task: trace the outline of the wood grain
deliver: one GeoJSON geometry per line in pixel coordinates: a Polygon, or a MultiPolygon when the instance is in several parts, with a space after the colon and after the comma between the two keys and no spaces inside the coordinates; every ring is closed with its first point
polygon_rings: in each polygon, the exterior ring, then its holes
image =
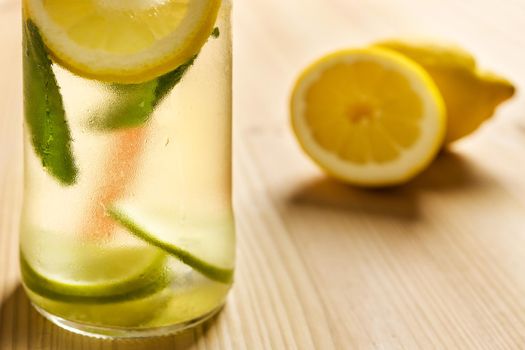
{"type": "Polygon", "coordinates": [[[300,68],[322,53],[341,47],[361,45],[380,38],[396,36],[431,36],[460,43],[480,57],[480,63],[512,78],[518,86],[525,86],[524,50],[525,4],[522,0],[421,0],[259,0],[237,1],[235,11],[236,80],[235,85],[235,196],[239,235],[239,257],[237,282],[224,311],[211,323],[181,335],[138,342],[100,341],[73,335],[50,324],[32,310],[18,283],[17,244],[18,215],[21,202],[21,83],[19,2],[12,0],[0,0],[0,350],[29,350],[248,349],[525,349],[525,99],[520,96],[498,113],[497,118],[471,138],[457,145],[452,153],[443,154],[429,170],[407,186],[385,191],[366,191],[345,187],[326,178],[301,154],[288,129],[287,102],[290,87],[300,68]]]}

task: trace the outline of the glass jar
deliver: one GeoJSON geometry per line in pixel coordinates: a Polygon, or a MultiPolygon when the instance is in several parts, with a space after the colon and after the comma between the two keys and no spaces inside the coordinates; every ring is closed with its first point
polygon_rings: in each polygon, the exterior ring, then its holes
{"type": "Polygon", "coordinates": [[[163,335],[194,325],[210,317],[221,307],[232,284],[235,254],[235,234],[231,198],[231,97],[232,55],[230,13],[231,0],[206,0],[166,1],[93,0],[80,3],[67,0],[29,0],[24,2],[24,103],[25,125],[25,192],[20,234],[22,278],[27,294],[38,311],[53,322],[73,332],[112,338],[163,335]]]}

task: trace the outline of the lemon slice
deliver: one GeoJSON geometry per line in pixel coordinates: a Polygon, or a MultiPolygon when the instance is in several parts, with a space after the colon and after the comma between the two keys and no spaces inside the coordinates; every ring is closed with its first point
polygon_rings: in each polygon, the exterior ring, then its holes
{"type": "Polygon", "coordinates": [[[56,61],[73,72],[82,76],[103,81],[121,83],[139,83],[150,80],[175,69],[196,55],[212,32],[221,3],[219,0],[25,0],[26,16],[33,20],[40,31],[45,43],[56,61]]]}
{"type": "Polygon", "coordinates": [[[307,154],[330,174],[349,183],[365,186],[384,186],[400,184],[407,181],[426,168],[436,155],[443,142],[446,124],[444,102],[431,78],[420,66],[399,54],[376,48],[340,51],[322,58],[307,69],[298,79],[291,98],[292,125],[298,140],[307,154]]]}

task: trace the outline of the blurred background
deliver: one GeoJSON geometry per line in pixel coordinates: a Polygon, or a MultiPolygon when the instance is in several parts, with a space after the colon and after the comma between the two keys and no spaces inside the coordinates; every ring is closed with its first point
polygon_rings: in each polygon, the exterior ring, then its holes
{"type": "MultiPolygon", "coordinates": [[[[525,0],[234,0],[235,83],[234,88],[235,198],[239,236],[237,285],[216,329],[208,332],[199,349],[520,349],[525,347],[525,232],[525,177],[525,99],[520,91],[525,85],[525,0]],[[472,136],[454,145],[452,152],[441,156],[428,170],[408,185],[384,191],[367,191],[344,186],[329,179],[303,155],[290,131],[288,106],[291,89],[301,69],[320,56],[337,49],[364,46],[380,39],[395,38],[428,38],[460,45],[475,55],[480,65],[509,78],[518,88],[518,96],[498,110],[496,116],[472,136]]],[[[82,342],[55,329],[45,328],[48,335],[39,335],[44,326],[30,310],[22,294],[14,291],[18,280],[16,231],[21,194],[21,95],[20,0],[0,0],[0,300],[4,300],[0,321],[11,320],[11,326],[0,328],[0,349],[25,349],[28,343],[26,330],[48,350],[65,340],[71,350],[82,342]]],[[[93,348],[114,349],[107,345],[91,343],[93,348]]],[[[172,344],[167,340],[156,348],[172,344]]]]}
{"type": "MultiPolygon", "coordinates": [[[[524,29],[525,3],[519,0],[470,0],[458,2],[434,0],[368,0],[364,1],[342,0],[289,0],[281,2],[257,0],[251,0],[248,5],[240,1],[235,4],[237,83],[236,97],[238,110],[237,121],[247,119],[249,104],[254,99],[265,101],[267,118],[278,118],[281,123],[287,118],[287,101],[293,81],[302,68],[321,55],[340,48],[357,47],[387,38],[423,38],[454,43],[464,47],[478,58],[480,66],[489,68],[511,79],[517,85],[522,87],[525,82],[525,71],[522,64],[525,47],[522,33],[524,29]],[[266,64],[259,67],[262,55],[266,64]],[[261,89],[263,85],[273,87],[270,89],[261,89]]],[[[524,118],[525,100],[519,98],[506,106],[498,118],[524,118]]]]}

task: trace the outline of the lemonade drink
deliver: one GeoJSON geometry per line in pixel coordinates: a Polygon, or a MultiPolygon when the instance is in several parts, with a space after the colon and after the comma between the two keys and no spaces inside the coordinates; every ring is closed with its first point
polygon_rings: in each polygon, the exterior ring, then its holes
{"type": "Polygon", "coordinates": [[[230,0],[24,0],[24,24],[25,195],[21,226],[20,251],[23,282],[30,299],[40,312],[59,325],[79,333],[111,337],[128,337],[157,335],[182,329],[205,319],[222,305],[232,283],[235,251],[234,225],[231,204],[231,55],[230,0]]]}

